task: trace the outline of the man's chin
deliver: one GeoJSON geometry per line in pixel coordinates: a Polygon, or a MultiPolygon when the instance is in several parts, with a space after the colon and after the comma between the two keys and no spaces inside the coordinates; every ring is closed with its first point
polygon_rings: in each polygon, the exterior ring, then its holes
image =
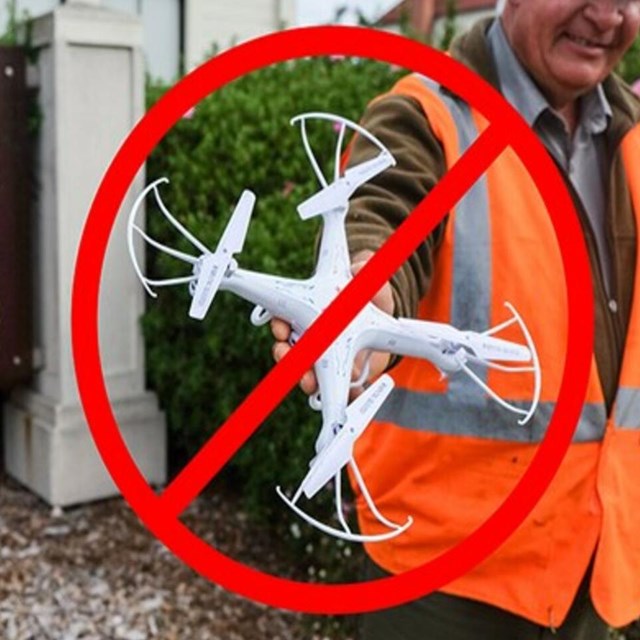
{"type": "Polygon", "coordinates": [[[605,79],[608,74],[601,66],[595,67],[582,68],[576,65],[565,74],[558,74],[556,78],[557,84],[569,93],[573,93],[577,97],[585,94],[592,90],[605,79]]]}

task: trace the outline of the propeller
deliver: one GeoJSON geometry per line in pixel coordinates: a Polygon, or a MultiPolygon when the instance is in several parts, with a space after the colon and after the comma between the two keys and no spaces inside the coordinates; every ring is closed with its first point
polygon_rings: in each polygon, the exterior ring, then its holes
{"type": "Polygon", "coordinates": [[[208,253],[202,256],[194,269],[197,279],[193,288],[193,299],[189,311],[189,316],[196,319],[202,320],[208,311],[219,288],[223,278],[233,259],[233,255],[240,252],[243,247],[256,198],[251,191],[245,190],[242,194],[227,226],[214,253],[208,253]]]}
{"type": "Polygon", "coordinates": [[[393,388],[394,384],[390,376],[384,374],[346,408],[347,419],[341,429],[332,440],[311,463],[311,468],[291,500],[278,485],[276,489],[277,494],[298,516],[319,530],[334,537],[353,542],[374,542],[392,539],[405,531],[413,524],[413,519],[409,516],[404,524],[395,523],[383,516],[377,508],[368,490],[353,456],[354,444],[373,418],[393,388]],[[358,534],[351,531],[341,511],[341,470],[349,464],[363,497],[376,520],[386,529],[382,532],[375,534],[358,534]],[[303,492],[310,500],[331,478],[335,478],[336,514],[342,529],[323,523],[310,515],[296,504],[303,492]]]}
{"type": "Polygon", "coordinates": [[[319,112],[313,112],[298,115],[291,120],[291,124],[300,124],[303,143],[305,151],[322,189],[300,204],[297,209],[300,216],[303,220],[340,208],[346,209],[349,199],[357,188],[389,167],[395,165],[395,160],[387,148],[375,137],[359,125],[348,119],[336,115],[319,112]],[[335,153],[334,172],[333,181],[329,183],[320,168],[309,141],[306,129],[306,122],[313,119],[332,122],[339,132],[335,153]],[[346,170],[342,176],[340,171],[342,147],[347,129],[365,138],[373,144],[380,152],[374,157],[346,170]]]}
{"type": "Polygon", "coordinates": [[[302,491],[309,500],[332,478],[348,463],[353,456],[353,450],[355,442],[371,421],[380,407],[393,389],[394,383],[391,377],[386,374],[382,376],[346,408],[346,414],[347,418],[344,425],[331,441],[311,462],[310,469],[296,493],[298,497],[302,491]]]}
{"type": "Polygon", "coordinates": [[[355,192],[357,188],[395,163],[393,157],[386,151],[373,158],[347,170],[344,176],[321,190],[301,203],[297,208],[299,215],[303,221],[341,207],[346,208],[350,197],[355,192]]]}

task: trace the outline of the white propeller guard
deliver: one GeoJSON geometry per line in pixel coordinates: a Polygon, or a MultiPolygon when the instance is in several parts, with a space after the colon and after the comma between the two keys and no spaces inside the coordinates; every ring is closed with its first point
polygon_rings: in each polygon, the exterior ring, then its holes
{"type": "Polygon", "coordinates": [[[349,461],[353,456],[353,449],[356,441],[369,424],[392,390],[394,385],[392,378],[386,374],[381,377],[346,408],[347,418],[346,422],[328,445],[312,460],[309,471],[303,480],[294,498],[294,502],[302,491],[309,500],[336,475],[349,461]]]}
{"type": "MultiPolygon", "coordinates": [[[[480,387],[496,402],[506,409],[523,417],[517,421],[522,426],[530,420],[538,406],[541,392],[541,368],[534,342],[522,318],[508,301],[504,306],[510,311],[512,318],[484,332],[462,331],[450,325],[434,322],[403,318],[398,319],[398,324],[407,331],[407,335],[403,335],[404,345],[416,341],[429,345],[435,353],[429,357],[444,377],[461,371],[480,387]],[[472,370],[468,363],[474,364],[508,373],[519,374],[528,373],[533,376],[534,386],[531,403],[528,409],[524,409],[503,399],[472,370]],[[527,346],[504,339],[493,337],[513,324],[518,324],[527,346]]],[[[415,355],[410,349],[402,350],[403,342],[397,341],[398,354],[415,355]]],[[[425,354],[416,354],[421,357],[425,354]]]]}
{"type": "Polygon", "coordinates": [[[204,255],[212,252],[194,236],[170,213],[164,204],[158,190],[158,185],[169,182],[168,178],[162,177],[149,184],[136,198],[127,222],[127,244],[129,253],[135,272],[149,295],[153,297],[158,297],[151,287],[156,286],[167,286],[192,283],[196,280],[196,276],[192,274],[184,277],[155,280],[151,280],[144,275],[137,258],[134,245],[134,232],[138,234],[143,240],[160,251],[172,256],[195,267],[198,262],[199,258],[190,255],[167,246],[156,241],[145,233],[136,223],[136,218],[147,195],[153,191],[157,205],[164,216],[174,228],[204,255]]]}
{"type": "Polygon", "coordinates": [[[348,200],[357,188],[389,167],[395,165],[395,160],[390,152],[378,139],[356,123],[348,119],[332,114],[320,112],[310,112],[296,116],[291,120],[291,124],[300,124],[304,148],[311,165],[318,180],[323,188],[298,206],[298,213],[302,219],[306,220],[338,208],[347,208],[348,200]],[[326,179],[319,166],[308,139],[306,124],[309,119],[330,121],[339,126],[338,142],[336,146],[334,165],[334,174],[332,183],[328,184],[326,179]],[[345,130],[349,129],[365,138],[379,150],[379,154],[375,157],[345,171],[341,178],[340,173],[340,164],[345,130]]]}
{"type": "Polygon", "coordinates": [[[531,403],[528,410],[524,410],[511,404],[506,402],[497,396],[491,389],[487,389],[493,399],[506,408],[516,413],[520,413],[524,417],[517,421],[521,425],[526,424],[533,416],[538,406],[540,399],[542,384],[542,380],[541,367],[536,347],[528,328],[524,321],[513,305],[509,302],[505,301],[504,305],[512,313],[512,318],[498,326],[484,332],[484,336],[491,336],[503,330],[512,324],[517,323],[525,338],[530,356],[531,366],[527,367],[511,367],[498,364],[498,363],[485,361],[486,366],[503,371],[514,373],[532,373],[534,377],[534,389],[531,403]]]}

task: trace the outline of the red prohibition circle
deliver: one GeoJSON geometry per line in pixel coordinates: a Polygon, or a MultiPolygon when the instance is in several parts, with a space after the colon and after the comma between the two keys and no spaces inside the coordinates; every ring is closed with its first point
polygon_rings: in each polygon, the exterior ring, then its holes
{"type": "MultiPolygon", "coordinates": [[[[310,613],[357,613],[398,605],[431,592],[470,570],[503,543],[533,508],[549,484],[569,446],[584,400],[592,354],[593,328],[593,307],[588,261],[577,216],[562,181],[537,138],[495,90],[468,69],[447,56],[418,43],[393,34],[355,27],[317,27],[284,31],[259,38],[218,55],[182,79],[137,124],[115,156],[100,185],[87,218],[78,250],[72,293],[72,344],[80,398],[98,450],[126,500],[154,535],[196,571],[225,588],[267,605],[310,613]],[[322,585],[291,581],[264,573],[229,558],[203,541],[178,520],[190,492],[204,485],[273,409],[271,398],[277,388],[276,405],[333,339],[326,330],[337,322],[343,327],[391,273],[380,261],[352,282],[354,295],[340,296],[305,334],[292,352],[267,375],[262,395],[254,392],[192,461],[192,473],[181,483],[180,476],[159,496],[150,488],[128,451],[111,408],[102,371],[98,335],[98,303],[101,275],[108,241],[121,204],[133,178],[160,139],[191,106],[229,82],[258,68],[292,59],[327,55],[356,56],[380,60],[427,75],[476,107],[491,124],[483,142],[465,154],[474,157],[446,183],[464,193],[507,143],[513,148],[535,181],[549,212],[560,246],[567,288],[569,333],[563,378],[557,403],[544,440],[517,486],[495,513],[457,546],[424,565],[400,575],[362,583],[322,585]]],[[[411,249],[408,238],[419,228],[423,238],[439,220],[430,219],[423,202],[408,219],[423,221],[405,234],[385,256],[396,263],[411,249]]],[[[456,192],[453,202],[441,193],[438,204],[441,214],[462,195],[456,192]]]]}

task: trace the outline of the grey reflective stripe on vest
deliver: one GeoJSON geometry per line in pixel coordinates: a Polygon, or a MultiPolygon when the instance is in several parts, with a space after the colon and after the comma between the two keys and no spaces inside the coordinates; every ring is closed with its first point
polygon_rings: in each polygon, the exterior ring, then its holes
{"type": "MultiPolygon", "coordinates": [[[[445,434],[465,435],[518,442],[537,442],[544,438],[555,403],[541,403],[529,423],[523,426],[518,424],[516,415],[501,407],[464,373],[451,375],[446,394],[411,391],[396,387],[376,416],[377,420],[390,422],[406,428],[445,434]]],[[[456,328],[481,332],[491,327],[491,262],[492,256],[489,202],[486,175],[482,175],[457,205],[454,219],[452,293],[450,321],[456,328]]],[[[431,79],[418,75],[419,79],[446,104],[457,129],[460,156],[464,154],[479,135],[468,105],[450,94],[431,79]]],[[[577,442],[595,441],[602,439],[606,418],[604,404],[591,404],[584,407],[573,440],[577,442]]],[[[487,368],[473,367],[483,381],[487,383],[487,368]]],[[[508,402],[527,410],[529,404],[505,398],[508,402]]]]}
{"type": "Polygon", "coordinates": [[[621,387],[618,392],[615,404],[615,423],[617,427],[629,429],[640,429],[640,389],[635,388],[621,387]]]}
{"type": "MultiPolygon", "coordinates": [[[[476,403],[463,402],[453,399],[450,394],[431,394],[400,388],[395,388],[376,416],[376,420],[390,422],[404,428],[440,434],[467,436],[517,442],[540,442],[544,437],[556,403],[540,403],[532,419],[525,425],[519,425],[515,415],[506,411],[495,402],[487,401],[480,406],[476,403]]],[[[573,439],[574,442],[589,442],[601,440],[606,417],[604,405],[599,403],[584,405],[573,439]]],[[[513,402],[518,406],[527,409],[527,403],[513,402]]]]}
{"type": "MultiPolygon", "coordinates": [[[[481,332],[489,328],[491,315],[491,241],[488,190],[486,176],[482,175],[456,206],[454,221],[452,292],[450,319],[452,325],[456,328],[481,332]]],[[[421,81],[445,103],[456,125],[460,157],[465,154],[479,134],[468,105],[445,91],[430,78],[418,75],[421,81]]],[[[471,401],[476,406],[486,405],[488,401],[485,392],[466,375],[457,375],[450,378],[448,396],[452,405],[459,403],[468,405],[471,401]]],[[[487,369],[477,369],[478,376],[487,383],[487,369]]]]}

